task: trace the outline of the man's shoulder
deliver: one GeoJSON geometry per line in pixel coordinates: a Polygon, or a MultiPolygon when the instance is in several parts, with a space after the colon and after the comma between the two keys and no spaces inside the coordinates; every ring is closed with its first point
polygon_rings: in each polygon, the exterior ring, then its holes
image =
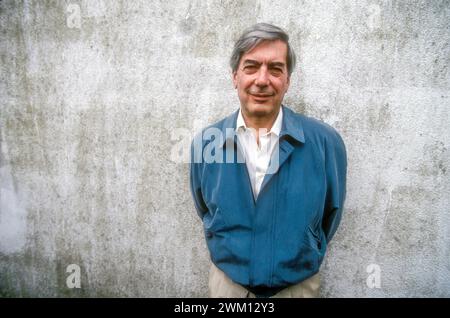
{"type": "Polygon", "coordinates": [[[307,130],[313,132],[311,133],[320,134],[326,136],[334,136],[335,134],[339,134],[337,130],[334,127],[320,119],[309,116],[303,115],[300,114],[303,120],[304,126],[307,130]]]}
{"type": "Polygon", "coordinates": [[[237,111],[234,112],[223,118],[215,122],[204,127],[198,132],[195,135],[193,141],[194,143],[196,140],[201,143],[205,147],[211,140],[210,135],[216,136],[218,134],[223,134],[222,138],[225,138],[225,134],[227,129],[234,129],[237,116],[237,111]]]}
{"type": "Polygon", "coordinates": [[[293,119],[298,125],[302,127],[306,139],[316,139],[318,138],[322,140],[324,139],[338,142],[342,142],[342,138],[339,133],[334,127],[320,119],[301,113],[299,113],[292,109],[287,108],[287,112],[293,119]]]}
{"type": "Polygon", "coordinates": [[[231,113],[225,117],[205,127],[203,130],[205,130],[209,128],[216,128],[225,131],[228,127],[229,129],[235,127],[237,116],[239,110],[236,110],[231,113]]]}

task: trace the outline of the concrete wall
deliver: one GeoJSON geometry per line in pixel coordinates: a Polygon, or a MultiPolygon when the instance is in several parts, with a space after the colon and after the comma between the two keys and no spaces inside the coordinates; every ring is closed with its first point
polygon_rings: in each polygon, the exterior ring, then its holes
{"type": "Polygon", "coordinates": [[[343,135],[349,155],[348,188],[345,215],[322,267],[323,297],[373,297],[450,296],[449,123],[450,1],[275,1],[96,1],[65,1],[0,1],[1,107],[0,208],[0,296],[105,296],[198,297],[207,295],[208,256],[200,222],[195,213],[188,186],[188,165],[175,160],[184,140],[180,135],[228,115],[239,106],[227,65],[233,42],[244,28],[262,20],[287,28],[300,59],[285,102],[294,109],[330,123],[343,135]],[[66,271],[69,264],[79,265],[81,288],[69,288],[75,273],[66,271]],[[380,271],[380,286],[374,277],[380,271]]]}

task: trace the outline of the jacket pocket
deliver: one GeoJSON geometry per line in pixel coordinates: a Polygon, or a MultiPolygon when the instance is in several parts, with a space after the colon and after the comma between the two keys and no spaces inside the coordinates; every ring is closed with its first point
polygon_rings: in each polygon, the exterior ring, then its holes
{"type": "Polygon", "coordinates": [[[218,264],[225,260],[230,259],[230,253],[229,246],[226,244],[227,240],[227,225],[220,210],[216,209],[215,213],[213,215],[209,214],[207,216],[203,221],[204,233],[207,246],[210,253],[211,260],[216,264],[218,264]]]}
{"type": "Polygon", "coordinates": [[[224,227],[226,225],[221,212],[217,207],[215,211],[213,214],[206,214],[204,218],[203,219],[203,224],[205,232],[206,238],[209,239],[218,232],[220,232],[224,227]]]}
{"type": "Polygon", "coordinates": [[[311,235],[314,240],[315,245],[314,247],[319,251],[321,250],[322,246],[321,238],[319,233],[318,233],[313,229],[312,228],[310,224],[308,227],[308,231],[309,231],[311,235]]]}

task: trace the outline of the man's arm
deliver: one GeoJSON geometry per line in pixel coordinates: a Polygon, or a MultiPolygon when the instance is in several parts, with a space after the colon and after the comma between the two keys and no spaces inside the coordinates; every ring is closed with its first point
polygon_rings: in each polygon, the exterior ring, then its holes
{"type": "Polygon", "coordinates": [[[193,141],[191,145],[190,168],[190,188],[193,198],[197,213],[202,220],[204,215],[209,211],[203,199],[201,188],[201,170],[202,164],[199,162],[197,154],[195,152],[196,147],[195,146],[197,136],[193,141]]]}
{"type": "Polygon", "coordinates": [[[334,235],[339,225],[341,219],[346,193],[346,184],[347,158],[345,145],[339,134],[336,131],[332,138],[327,140],[328,144],[326,148],[325,167],[326,165],[327,187],[327,191],[325,209],[322,223],[322,227],[325,233],[327,242],[330,242],[334,235]]]}

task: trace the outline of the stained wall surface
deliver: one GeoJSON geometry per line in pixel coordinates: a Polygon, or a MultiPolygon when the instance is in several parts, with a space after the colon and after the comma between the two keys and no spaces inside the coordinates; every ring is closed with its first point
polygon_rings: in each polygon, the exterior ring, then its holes
{"type": "Polygon", "coordinates": [[[186,146],[196,129],[225,117],[240,106],[231,79],[228,61],[234,42],[245,28],[257,22],[270,22],[287,29],[299,60],[284,102],[298,112],[321,119],[336,128],[345,140],[348,154],[348,183],[344,218],[322,266],[322,297],[450,297],[450,192],[449,173],[450,1],[262,1],[72,1],[0,1],[0,145],[0,296],[101,297],[207,297],[208,255],[201,225],[189,193],[188,163],[184,162],[186,146]],[[79,267],[81,288],[69,288],[70,263],[79,267]]]}

